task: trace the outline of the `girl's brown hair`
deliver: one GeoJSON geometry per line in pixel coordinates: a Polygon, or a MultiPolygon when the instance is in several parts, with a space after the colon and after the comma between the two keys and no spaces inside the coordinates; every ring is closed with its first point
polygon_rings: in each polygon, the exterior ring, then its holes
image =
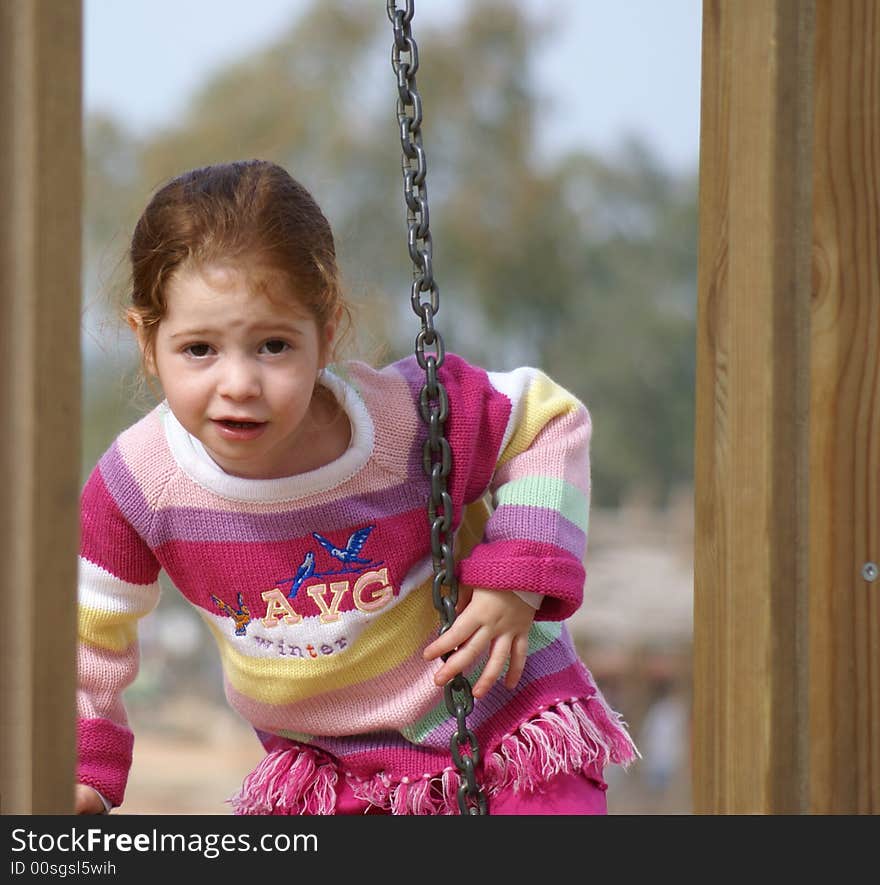
{"type": "Polygon", "coordinates": [[[150,200],[135,227],[130,246],[131,300],[127,316],[139,325],[147,354],[152,350],[157,328],[167,309],[167,285],[174,272],[186,263],[200,265],[216,261],[247,264],[280,275],[288,291],[313,315],[320,330],[337,317],[350,324],[351,312],[341,292],[333,235],[329,223],[310,193],[280,166],[268,161],[254,159],[202,167],[183,173],[162,186],[150,200]]]}

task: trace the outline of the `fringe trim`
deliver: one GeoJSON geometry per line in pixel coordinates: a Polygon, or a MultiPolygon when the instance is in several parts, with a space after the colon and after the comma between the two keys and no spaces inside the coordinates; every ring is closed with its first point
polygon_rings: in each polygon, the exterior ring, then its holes
{"type": "Polygon", "coordinates": [[[239,792],[230,800],[235,815],[265,815],[278,814],[283,808],[283,813],[293,815],[331,815],[335,813],[336,793],[335,788],[339,775],[335,766],[328,760],[307,749],[292,747],[288,749],[271,751],[245,779],[239,792]]]}
{"type": "Polygon", "coordinates": [[[511,786],[515,792],[530,792],[557,774],[576,772],[596,763],[601,767],[613,763],[627,767],[639,754],[618,715],[610,709],[602,696],[598,694],[589,700],[561,703],[544,711],[518,728],[516,732],[505,737],[497,749],[489,755],[484,764],[484,789],[488,788],[490,797],[511,786]]]}
{"type": "MultiPolygon", "coordinates": [[[[483,760],[481,785],[489,798],[510,787],[516,792],[530,792],[557,774],[577,772],[594,763],[628,765],[640,755],[618,714],[611,710],[600,693],[588,699],[576,699],[560,702],[542,711],[501,740],[500,745],[483,760]]],[[[326,815],[335,814],[336,787],[340,774],[333,761],[312,748],[292,747],[270,752],[244,781],[241,790],[230,800],[235,815],[293,814],[326,815]]],[[[461,776],[453,766],[435,775],[404,777],[395,782],[382,772],[367,779],[346,778],[355,797],[398,815],[459,815],[457,796],[461,776]]]]}

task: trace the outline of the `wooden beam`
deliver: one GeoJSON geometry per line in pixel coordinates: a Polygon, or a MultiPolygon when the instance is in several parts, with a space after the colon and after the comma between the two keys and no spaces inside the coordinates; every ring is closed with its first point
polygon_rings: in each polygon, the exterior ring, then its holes
{"type": "Polygon", "coordinates": [[[880,230],[880,4],[873,0],[819,0],[817,6],[813,269],[810,532],[810,810],[825,813],[880,813],[880,579],[868,580],[861,574],[866,563],[880,564],[880,230]]]}
{"type": "Polygon", "coordinates": [[[4,431],[0,438],[0,559],[2,563],[4,616],[0,636],[0,707],[3,711],[0,762],[0,813],[67,813],[73,808],[75,644],[76,621],[75,592],[80,460],[80,259],[82,168],[81,129],[81,0],[6,0],[0,8],[0,201],[0,386],[4,431]]]}
{"type": "Polygon", "coordinates": [[[693,774],[695,811],[721,813],[798,812],[806,809],[808,790],[807,554],[808,542],[810,231],[814,4],[808,0],[705,0],[703,16],[703,38],[695,465],[695,600],[693,774]]]}

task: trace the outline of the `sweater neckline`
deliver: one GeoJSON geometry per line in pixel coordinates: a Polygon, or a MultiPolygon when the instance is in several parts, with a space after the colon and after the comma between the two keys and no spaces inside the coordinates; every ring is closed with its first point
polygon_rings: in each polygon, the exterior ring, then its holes
{"type": "Polygon", "coordinates": [[[187,431],[175,417],[165,401],[161,405],[163,426],[170,450],[177,464],[192,481],[226,499],[264,503],[294,500],[313,494],[318,494],[338,486],[352,477],[364,467],[372,454],[375,435],[373,421],[362,399],[350,385],[327,368],[320,383],[330,390],[349,418],[351,429],[351,440],[347,449],[341,456],[328,464],[311,471],[291,476],[271,479],[253,479],[234,476],[223,470],[211,457],[201,442],[187,431]]]}

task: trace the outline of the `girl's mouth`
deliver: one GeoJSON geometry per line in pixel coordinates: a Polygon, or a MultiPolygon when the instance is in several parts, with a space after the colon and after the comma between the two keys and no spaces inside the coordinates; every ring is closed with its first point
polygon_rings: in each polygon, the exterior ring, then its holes
{"type": "Polygon", "coordinates": [[[228,439],[237,440],[245,440],[252,439],[260,435],[267,425],[267,422],[247,421],[239,421],[228,419],[215,419],[213,422],[222,436],[228,439]]]}

